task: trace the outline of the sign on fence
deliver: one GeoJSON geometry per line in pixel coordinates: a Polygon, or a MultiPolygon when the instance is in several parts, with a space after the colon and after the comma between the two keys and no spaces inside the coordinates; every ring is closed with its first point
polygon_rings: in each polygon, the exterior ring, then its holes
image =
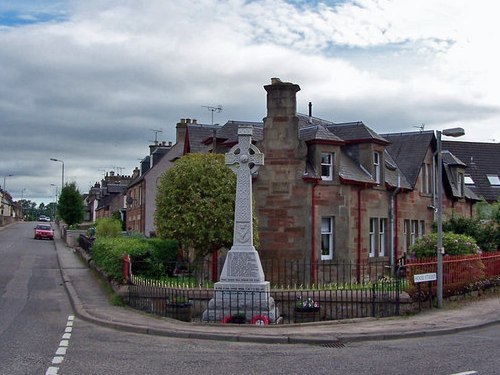
{"type": "Polygon", "coordinates": [[[419,283],[424,282],[433,281],[437,280],[437,274],[435,273],[427,273],[423,274],[415,274],[414,277],[414,283],[419,283]]]}

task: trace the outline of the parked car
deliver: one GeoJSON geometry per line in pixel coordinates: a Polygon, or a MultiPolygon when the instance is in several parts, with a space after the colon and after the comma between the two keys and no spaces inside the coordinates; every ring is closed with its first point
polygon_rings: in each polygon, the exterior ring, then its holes
{"type": "Polygon", "coordinates": [[[34,238],[37,239],[44,239],[44,238],[52,240],[54,239],[54,231],[50,224],[37,224],[34,231],[34,238]]]}
{"type": "Polygon", "coordinates": [[[45,222],[49,222],[51,221],[50,217],[49,217],[45,215],[41,215],[40,217],[39,215],[38,221],[45,222]]]}

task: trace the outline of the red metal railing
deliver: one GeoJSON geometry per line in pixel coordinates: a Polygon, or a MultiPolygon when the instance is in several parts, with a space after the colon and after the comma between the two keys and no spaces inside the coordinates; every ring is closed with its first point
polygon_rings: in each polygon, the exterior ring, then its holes
{"type": "MultiPolygon", "coordinates": [[[[473,255],[447,256],[443,256],[443,288],[454,289],[480,281],[500,276],[500,251],[498,252],[487,252],[480,254],[473,255]]],[[[409,286],[414,284],[414,275],[419,274],[436,272],[437,268],[437,263],[436,258],[426,258],[422,259],[411,259],[406,261],[406,278],[409,286]]]]}

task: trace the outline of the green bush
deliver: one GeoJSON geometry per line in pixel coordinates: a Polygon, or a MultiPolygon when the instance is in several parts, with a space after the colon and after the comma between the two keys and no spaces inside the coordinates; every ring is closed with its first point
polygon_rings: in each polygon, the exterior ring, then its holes
{"type": "Polygon", "coordinates": [[[446,232],[455,232],[454,233],[467,235],[473,237],[482,251],[494,251],[498,250],[500,245],[499,241],[500,235],[500,226],[495,225],[494,220],[481,220],[472,218],[458,217],[454,217],[443,223],[443,231],[446,232]]]}
{"type": "MultiPolygon", "coordinates": [[[[443,246],[447,255],[455,255],[478,254],[479,248],[475,240],[470,236],[448,232],[443,232],[443,246]]],[[[432,233],[418,239],[409,249],[410,253],[418,258],[436,257],[437,233],[432,233]]]]}
{"type": "Polygon", "coordinates": [[[95,225],[96,237],[100,238],[105,237],[119,237],[121,233],[122,226],[121,221],[113,218],[100,218],[96,220],[95,225]]]}
{"type": "Polygon", "coordinates": [[[139,275],[150,277],[160,277],[166,274],[166,266],[176,258],[178,245],[176,241],[156,238],[149,239],[145,238],[123,237],[97,237],[92,246],[91,253],[93,259],[98,266],[112,278],[121,281],[123,269],[123,258],[127,253],[130,257],[133,265],[137,264],[138,266],[134,272],[139,275]]]}

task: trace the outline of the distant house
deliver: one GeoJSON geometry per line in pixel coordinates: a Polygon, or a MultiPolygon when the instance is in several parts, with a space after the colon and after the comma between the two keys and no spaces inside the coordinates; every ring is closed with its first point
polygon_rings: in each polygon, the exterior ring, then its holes
{"type": "Polygon", "coordinates": [[[464,178],[464,185],[480,197],[490,203],[497,202],[500,198],[500,143],[468,142],[443,141],[443,150],[450,152],[457,157],[465,166],[463,178],[464,178]]]}
{"type": "Polygon", "coordinates": [[[16,203],[13,199],[9,192],[0,188],[0,199],[1,197],[0,206],[0,226],[6,225],[18,220],[22,220],[22,210],[21,206],[16,203]]]}
{"type": "Polygon", "coordinates": [[[200,124],[196,120],[186,119],[182,119],[176,125],[176,138],[175,145],[169,142],[165,148],[161,149],[166,143],[154,145],[150,146],[150,155],[141,161],[141,168],[140,175],[135,178],[129,186],[127,192],[127,221],[126,226],[128,230],[140,232],[148,236],[155,236],[154,217],[154,212],[156,208],[156,194],[159,181],[163,173],[171,167],[175,161],[183,155],[190,152],[203,153],[210,152],[210,147],[203,141],[214,134],[214,132],[221,126],[215,125],[200,124]]]}
{"type": "Polygon", "coordinates": [[[127,188],[133,176],[123,176],[112,171],[107,173],[100,183],[96,183],[89,191],[84,200],[85,204],[84,220],[89,221],[94,221],[100,218],[107,217],[111,217],[115,212],[119,213],[123,221],[125,221],[126,195],[127,188]]]}

